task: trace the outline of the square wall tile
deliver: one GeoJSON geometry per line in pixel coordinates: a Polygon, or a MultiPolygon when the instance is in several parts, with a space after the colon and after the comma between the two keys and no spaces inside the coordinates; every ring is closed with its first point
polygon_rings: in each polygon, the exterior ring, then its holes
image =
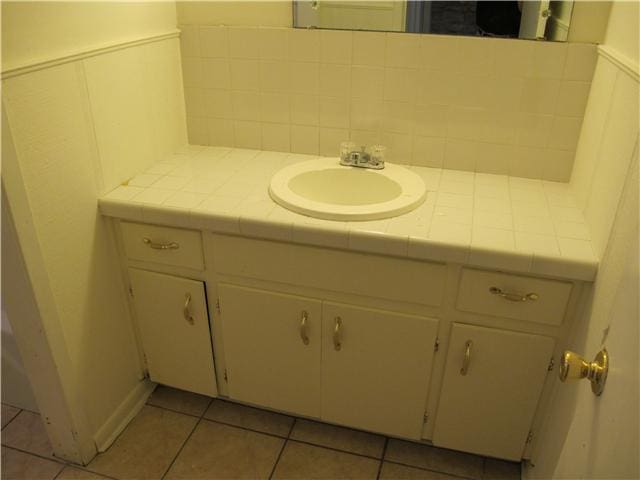
{"type": "Polygon", "coordinates": [[[572,80],[591,81],[595,68],[597,57],[596,45],[592,44],[570,43],[567,46],[567,54],[564,72],[563,79],[572,80]]]}
{"type": "Polygon", "coordinates": [[[384,66],[385,56],[384,57],[385,45],[385,32],[375,32],[353,31],[353,46],[352,61],[353,65],[384,66]]]}
{"type": "Polygon", "coordinates": [[[250,90],[257,91],[260,87],[260,64],[258,60],[238,59],[232,59],[230,63],[231,81],[231,88],[238,90],[250,90]]]}
{"type": "Polygon", "coordinates": [[[230,58],[258,59],[260,56],[260,44],[261,46],[260,29],[253,27],[237,27],[228,27],[229,43],[229,48],[230,58]]]}
{"type": "Polygon", "coordinates": [[[321,64],[319,71],[319,94],[327,96],[343,96],[345,97],[349,95],[351,83],[351,69],[348,65],[321,64]]]}
{"type": "Polygon", "coordinates": [[[241,148],[260,149],[262,136],[261,130],[261,126],[259,122],[245,121],[234,121],[234,146],[241,148]]]}
{"type": "Polygon", "coordinates": [[[278,28],[260,27],[259,32],[259,53],[261,59],[272,60],[288,60],[288,39],[289,37],[287,28],[278,28]]]}
{"type": "Polygon", "coordinates": [[[224,146],[231,147],[235,146],[234,137],[234,127],[233,120],[225,119],[209,118],[207,121],[207,128],[208,142],[205,144],[216,146],[224,146]]]}
{"type": "Polygon", "coordinates": [[[203,57],[222,58],[227,58],[229,54],[228,28],[220,26],[199,26],[200,44],[200,49],[203,57]]]}
{"type": "Polygon", "coordinates": [[[388,67],[396,67],[415,68],[418,63],[419,45],[420,35],[403,33],[387,33],[385,45],[385,65],[388,67]]]}
{"type": "Polygon", "coordinates": [[[442,168],[444,163],[445,139],[441,137],[428,137],[414,136],[413,141],[413,147],[411,161],[411,165],[429,167],[442,168]]]}
{"type": "Polygon", "coordinates": [[[232,91],[225,89],[204,89],[202,95],[203,106],[202,104],[204,116],[212,118],[233,118],[233,112],[232,91]]]}
{"type": "Polygon", "coordinates": [[[290,66],[287,61],[265,60],[260,62],[260,86],[263,91],[268,91],[284,93],[288,93],[290,89],[290,66]]]}
{"type": "Polygon", "coordinates": [[[344,64],[348,65],[352,63],[352,40],[353,32],[345,30],[320,30],[320,61],[324,63],[340,64],[344,64]]]}
{"type": "Polygon", "coordinates": [[[314,154],[319,154],[319,131],[318,127],[306,126],[292,125],[290,130],[291,140],[291,150],[293,153],[314,154]]]}
{"type": "Polygon", "coordinates": [[[201,55],[199,36],[199,26],[179,25],[180,33],[180,49],[182,57],[200,57],[201,55]]]}
{"type": "Polygon", "coordinates": [[[231,74],[230,65],[227,59],[219,58],[202,58],[202,86],[206,88],[230,89],[231,85],[231,74]]]}
{"type": "Polygon", "coordinates": [[[290,128],[288,124],[270,123],[262,123],[262,147],[264,150],[280,152],[290,152],[290,128]]]}
{"type": "Polygon", "coordinates": [[[289,59],[298,62],[318,62],[320,59],[320,35],[319,30],[313,29],[301,29],[295,28],[289,30],[289,59]]]}
{"type": "Polygon", "coordinates": [[[290,65],[290,93],[313,94],[318,94],[319,90],[319,64],[317,63],[292,62],[290,65]]]}
{"type": "Polygon", "coordinates": [[[313,125],[317,126],[319,123],[319,97],[315,95],[293,94],[290,97],[290,111],[291,121],[293,124],[304,125],[313,125]]]}
{"type": "Polygon", "coordinates": [[[343,97],[319,97],[319,125],[323,127],[345,128],[349,128],[349,100],[343,97]]]}
{"type": "Polygon", "coordinates": [[[362,65],[354,65],[351,69],[351,97],[357,97],[372,98],[377,100],[382,99],[384,90],[384,70],[382,67],[362,65]]]}
{"type": "Polygon", "coordinates": [[[349,133],[348,129],[334,128],[325,128],[321,127],[319,131],[319,152],[321,156],[339,157],[340,143],[349,139],[349,133]]]}
{"type": "Polygon", "coordinates": [[[560,42],[535,42],[534,45],[533,57],[532,76],[538,78],[549,78],[560,79],[563,77],[566,59],[568,43],[560,42]]]}

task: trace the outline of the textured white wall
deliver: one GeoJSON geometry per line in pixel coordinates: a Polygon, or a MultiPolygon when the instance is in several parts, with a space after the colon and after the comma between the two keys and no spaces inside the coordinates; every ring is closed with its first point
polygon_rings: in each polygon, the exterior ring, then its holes
{"type": "MultiPolygon", "coordinates": [[[[637,451],[640,447],[639,434],[639,327],[638,296],[639,292],[638,233],[638,99],[639,92],[637,63],[627,63],[630,73],[608,59],[599,57],[577,151],[575,165],[571,181],[579,208],[583,208],[601,262],[597,278],[589,297],[588,306],[576,326],[570,347],[590,360],[603,345],[609,350],[612,363],[604,395],[598,398],[592,395],[587,381],[559,386],[544,430],[540,432],[534,457],[535,467],[524,472],[527,478],[638,478],[640,474],[637,451]]],[[[614,53],[631,57],[633,49],[637,49],[639,26],[636,6],[615,2],[612,8],[605,46],[613,49],[614,53]],[[629,14],[635,7],[635,17],[629,14]]]]}
{"type": "MultiPolygon", "coordinates": [[[[42,287],[51,289],[73,371],[64,373],[73,377],[73,388],[77,390],[93,433],[97,432],[138,384],[140,368],[116,252],[106,223],[97,210],[96,198],[186,142],[184,109],[178,38],[164,40],[113,51],[3,79],[3,104],[16,151],[24,198],[9,198],[9,202],[28,206],[16,218],[16,224],[33,223],[39,250],[25,252],[25,258],[41,256],[48,283],[42,287]]],[[[100,41],[115,43],[175,29],[175,5],[140,4],[130,9],[114,2],[90,9],[86,4],[64,4],[59,11],[89,25],[100,25],[133,11],[137,14],[128,18],[125,36],[120,27],[100,35],[100,41]]],[[[19,22],[25,37],[38,28],[37,24],[55,6],[32,3],[3,10],[3,23],[19,22]]],[[[78,51],[94,48],[98,37],[88,34],[86,28],[73,30],[73,39],[68,42],[53,42],[50,49],[42,52],[50,61],[64,55],[63,47],[78,51]]],[[[24,58],[20,31],[13,29],[3,41],[3,51],[11,52],[12,58],[24,58]]],[[[61,29],[50,29],[52,39],[62,35],[61,29]]]]}
{"type": "Polygon", "coordinates": [[[149,2],[67,1],[57,2],[3,1],[1,5],[2,15],[2,62],[3,70],[34,61],[55,57],[85,48],[167,31],[176,27],[176,8],[174,2],[164,1],[149,2]]]}

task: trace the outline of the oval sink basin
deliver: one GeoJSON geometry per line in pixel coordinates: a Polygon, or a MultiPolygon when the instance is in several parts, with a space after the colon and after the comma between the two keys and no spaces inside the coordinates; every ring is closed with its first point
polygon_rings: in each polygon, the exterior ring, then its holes
{"type": "Polygon", "coordinates": [[[370,220],[394,217],[410,211],[420,205],[425,200],[426,192],[424,183],[418,175],[403,167],[387,163],[382,171],[340,165],[338,158],[312,160],[291,165],[277,172],[272,178],[269,190],[270,195],[274,201],[288,209],[301,214],[322,219],[347,221],[370,220]]]}

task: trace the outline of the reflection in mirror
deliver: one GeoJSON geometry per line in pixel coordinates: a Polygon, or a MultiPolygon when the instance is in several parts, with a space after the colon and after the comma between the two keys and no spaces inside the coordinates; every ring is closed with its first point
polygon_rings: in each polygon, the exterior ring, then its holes
{"type": "Polygon", "coordinates": [[[546,0],[508,1],[460,1],[394,0],[390,1],[372,0],[296,0],[294,4],[294,26],[301,28],[316,28],[426,33],[452,35],[485,36],[504,38],[541,39],[556,41],[567,41],[574,0],[550,1],[546,0]]]}

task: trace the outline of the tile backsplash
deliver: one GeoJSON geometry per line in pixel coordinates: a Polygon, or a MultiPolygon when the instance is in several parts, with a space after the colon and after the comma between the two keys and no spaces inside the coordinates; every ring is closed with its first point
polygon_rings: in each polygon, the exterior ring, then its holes
{"type": "Polygon", "coordinates": [[[390,33],[251,27],[199,26],[180,26],[185,95],[190,143],[229,146],[336,156],[339,143],[347,138],[363,144],[383,143],[388,149],[388,159],[399,163],[565,181],[569,181],[577,142],[596,59],[596,45],[587,44],[390,33]]]}

